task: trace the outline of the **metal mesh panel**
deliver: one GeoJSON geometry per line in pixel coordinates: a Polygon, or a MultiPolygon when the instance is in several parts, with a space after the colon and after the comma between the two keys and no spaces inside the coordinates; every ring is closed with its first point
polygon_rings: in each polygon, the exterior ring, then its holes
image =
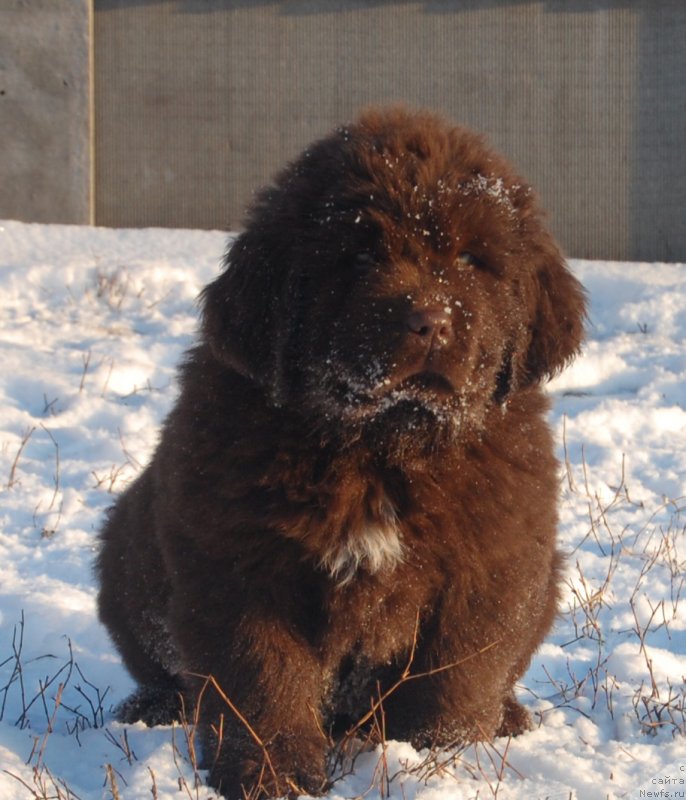
{"type": "Polygon", "coordinates": [[[686,259],[686,88],[686,5],[679,0],[561,0],[514,2],[507,0],[429,0],[425,2],[302,0],[267,2],[243,0],[95,0],[96,106],[96,218],[99,224],[237,228],[250,194],[313,138],[355,115],[360,106],[395,101],[431,108],[486,133],[540,191],[554,229],[570,256],[605,258],[686,259]]]}

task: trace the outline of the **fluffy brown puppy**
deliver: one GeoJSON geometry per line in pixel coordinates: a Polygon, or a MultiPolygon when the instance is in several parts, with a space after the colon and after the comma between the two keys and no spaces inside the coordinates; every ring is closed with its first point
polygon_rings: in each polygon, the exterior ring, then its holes
{"type": "Polygon", "coordinates": [[[352,723],[369,709],[371,697],[393,685],[412,656],[411,672],[431,674],[404,683],[385,700],[386,735],[422,746],[454,744],[521,732],[528,724],[526,711],[515,701],[512,689],[555,617],[560,559],[555,547],[557,470],[540,383],[574,357],[582,338],[585,297],[541,220],[532,191],[479,137],[431,114],[375,109],[310,147],[259,195],[225,261],[225,271],[204,290],[202,335],[181,369],[181,393],[150,465],[118,500],[101,535],[99,613],[140,688],[119,711],[122,720],[168,721],[176,713],[180,689],[190,698],[210,674],[267,748],[268,762],[245,725],[215,690],[207,690],[200,705],[200,726],[211,783],[231,799],[261,782],[264,795],[326,790],[326,731],[352,723]]]}

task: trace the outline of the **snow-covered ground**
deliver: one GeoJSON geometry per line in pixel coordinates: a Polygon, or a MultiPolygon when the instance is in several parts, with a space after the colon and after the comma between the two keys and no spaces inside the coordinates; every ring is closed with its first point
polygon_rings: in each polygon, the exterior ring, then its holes
{"type": "MultiPolygon", "coordinates": [[[[226,237],[218,232],[166,230],[116,230],[0,222],[0,798],[208,798],[214,795],[197,780],[184,729],[119,725],[110,711],[133,687],[95,614],[95,586],[91,570],[102,512],[147,460],[156,442],[159,423],[175,398],[175,364],[195,333],[197,291],[217,273],[226,237]]],[[[401,742],[358,756],[353,772],[335,782],[329,800],[363,796],[415,800],[457,800],[471,798],[595,800],[625,797],[686,797],[686,585],[686,265],[572,262],[572,267],[591,293],[589,339],[583,356],[549,387],[555,401],[550,420],[560,444],[561,543],[569,558],[561,618],[521,682],[520,695],[536,717],[537,729],[517,739],[456,753],[420,754],[401,742]]]]}

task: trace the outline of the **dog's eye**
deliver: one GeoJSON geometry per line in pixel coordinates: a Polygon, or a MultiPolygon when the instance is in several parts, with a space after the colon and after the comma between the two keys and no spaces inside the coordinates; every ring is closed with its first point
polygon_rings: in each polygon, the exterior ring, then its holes
{"type": "Polygon", "coordinates": [[[376,258],[372,253],[364,251],[356,254],[353,260],[353,264],[356,271],[361,274],[368,272],[376,263],[376,258]]]}
{"type": "Polygon", "coordinates": [[[457,263],[464,266],[474,267],[479,268],[484,266],[483,262],[477,257],[473,254],[467,251],[465,251],[460,253],[457,257],[457,263]]]}

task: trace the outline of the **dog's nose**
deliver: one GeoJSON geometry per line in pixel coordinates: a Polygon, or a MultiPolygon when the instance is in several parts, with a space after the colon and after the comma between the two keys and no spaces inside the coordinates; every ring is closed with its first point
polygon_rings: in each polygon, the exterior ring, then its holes
{"type": "Polygon", "coordinates": [[[453,341],[453,330],[450,317],[449,309],[441,307],[429,307],[411,312],[407,318],[407,328],[414,334],[424,338],[431,347],[444,347],[453,341]]]}

